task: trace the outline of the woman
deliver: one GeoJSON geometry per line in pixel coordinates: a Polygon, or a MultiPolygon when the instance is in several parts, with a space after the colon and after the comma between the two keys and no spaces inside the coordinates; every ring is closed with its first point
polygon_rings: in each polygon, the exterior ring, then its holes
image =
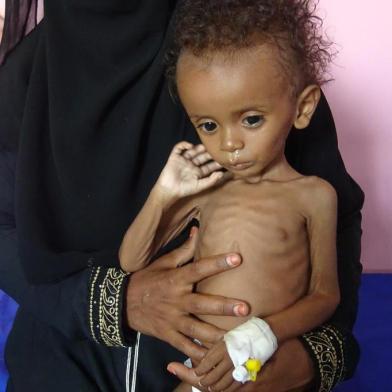
{"type": "MultiPolygon", "coordinates": [[[[16,300],[20,306],[8,343],[6,355],[10,378],[8,390],[105,390],[170,391],[179,381],[165,370],[167,363],[190,356],[197,361],[204,351],[185,336],[213,341],[221,336],[221,331],[196,323],[189,313],[233,314],[238,301],[218,299],[192,294],[192,283],[228,268],[223,256],[202,260],[196,274],[191,265],[175,268],[178,263],[191,260],[195,238],[178,248],[184,236],[165,250],[178,249],[158,258],[152,265],[128,278],[118,267],[117,252],[123,234],[145,199],[173,145],[183,139],[194,142],[194,134],[180,107],[171,100],[163,74],[162,60],[169,37],[168,26],[176,1],[63,1],[45,4],[45,20],[8,55],[0,71],[1,225],[0,287],[16,300]],[[169,344],[182,351],[184,355],[171,348],[169,344]]],[[[358,359],[357,345],[350,331],[355,319],[360,271],[360,211],[364,195],[346,172],[338,151],[333,121],[327,104],[324,99],[308,131],[290,136],[287,153],[294,167],[305,174],[316,174],[329,180],[339,192],[338,257],[342,302],[330,323],[281,347],[256,383],[242,387],[234,383],[229,390],[258,391],[288,390],[297,387],[328,391],[338,382],[351,376],[358,359]]],[[[182,369],[177,375],[188,383],[194,383],[193,374],[182,369]]]]}

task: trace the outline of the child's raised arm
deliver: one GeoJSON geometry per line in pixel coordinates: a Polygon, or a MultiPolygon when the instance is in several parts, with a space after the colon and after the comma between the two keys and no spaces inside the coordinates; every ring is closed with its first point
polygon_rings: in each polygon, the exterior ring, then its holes
{"type": "Polygon", "coordinates": [[[221,167],[218,163],[211,161],[211,157],[206,151],[203,145],[194,146],[190,143],[184,141],[177,144],[173,149],[161,174],[149,195],[143,207],[125,234],[119,252],[120,265],[125,272],[132,272],[140,269],[148,264],[152,256],[166,243],[177,235],[198,212],[191,204],[192,199],[185,197],[197,194],[204,190],[213,186],[223,177],[223,173],[218,171],[221,167]]]}

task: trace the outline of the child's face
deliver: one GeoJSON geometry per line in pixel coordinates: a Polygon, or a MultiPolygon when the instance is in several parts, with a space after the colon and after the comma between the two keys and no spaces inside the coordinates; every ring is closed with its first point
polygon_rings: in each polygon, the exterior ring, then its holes
{"type": "Polygon", "coordinates": [[[213,158],[237,177],[260,177],[284,158],[285,141],[297,115],[297,101],[293,95],[292,89],[279,63],[274,49],[266,45],[260,47],[240,51],[230,58],[221,54],[215,54],[208,59],[185,52],[181,55],[177,67],[177,86],[180,98],[204,145],[213,158]]]}

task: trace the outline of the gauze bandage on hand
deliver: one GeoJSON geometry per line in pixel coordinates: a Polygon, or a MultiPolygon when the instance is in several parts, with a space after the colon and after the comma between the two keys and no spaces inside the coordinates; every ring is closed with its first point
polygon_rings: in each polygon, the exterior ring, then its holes
{"type": "Polygon", "coordinates": [[[256,359],[260,361],[262,365],[272,356],[277,349],[278,346],[276,337],[269,326],[264,320],[254,317],[243,324],[240,325],[224,335],[224,339],[228,353],[234,365],[233,377],[236,381],[244,383],[250,380],[250,376],[245,364],[248,359],[256,359]]]}

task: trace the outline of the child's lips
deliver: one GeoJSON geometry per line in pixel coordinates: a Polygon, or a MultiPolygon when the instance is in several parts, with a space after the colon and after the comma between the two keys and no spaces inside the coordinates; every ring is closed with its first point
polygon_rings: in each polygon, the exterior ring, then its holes
{"type": "Polygon", "coordinates": [[[253,164],[253,162],[240,162],[233,164],[229,164],[228,167],[233,170],[244,170],[252,166],[253,164]]]}

